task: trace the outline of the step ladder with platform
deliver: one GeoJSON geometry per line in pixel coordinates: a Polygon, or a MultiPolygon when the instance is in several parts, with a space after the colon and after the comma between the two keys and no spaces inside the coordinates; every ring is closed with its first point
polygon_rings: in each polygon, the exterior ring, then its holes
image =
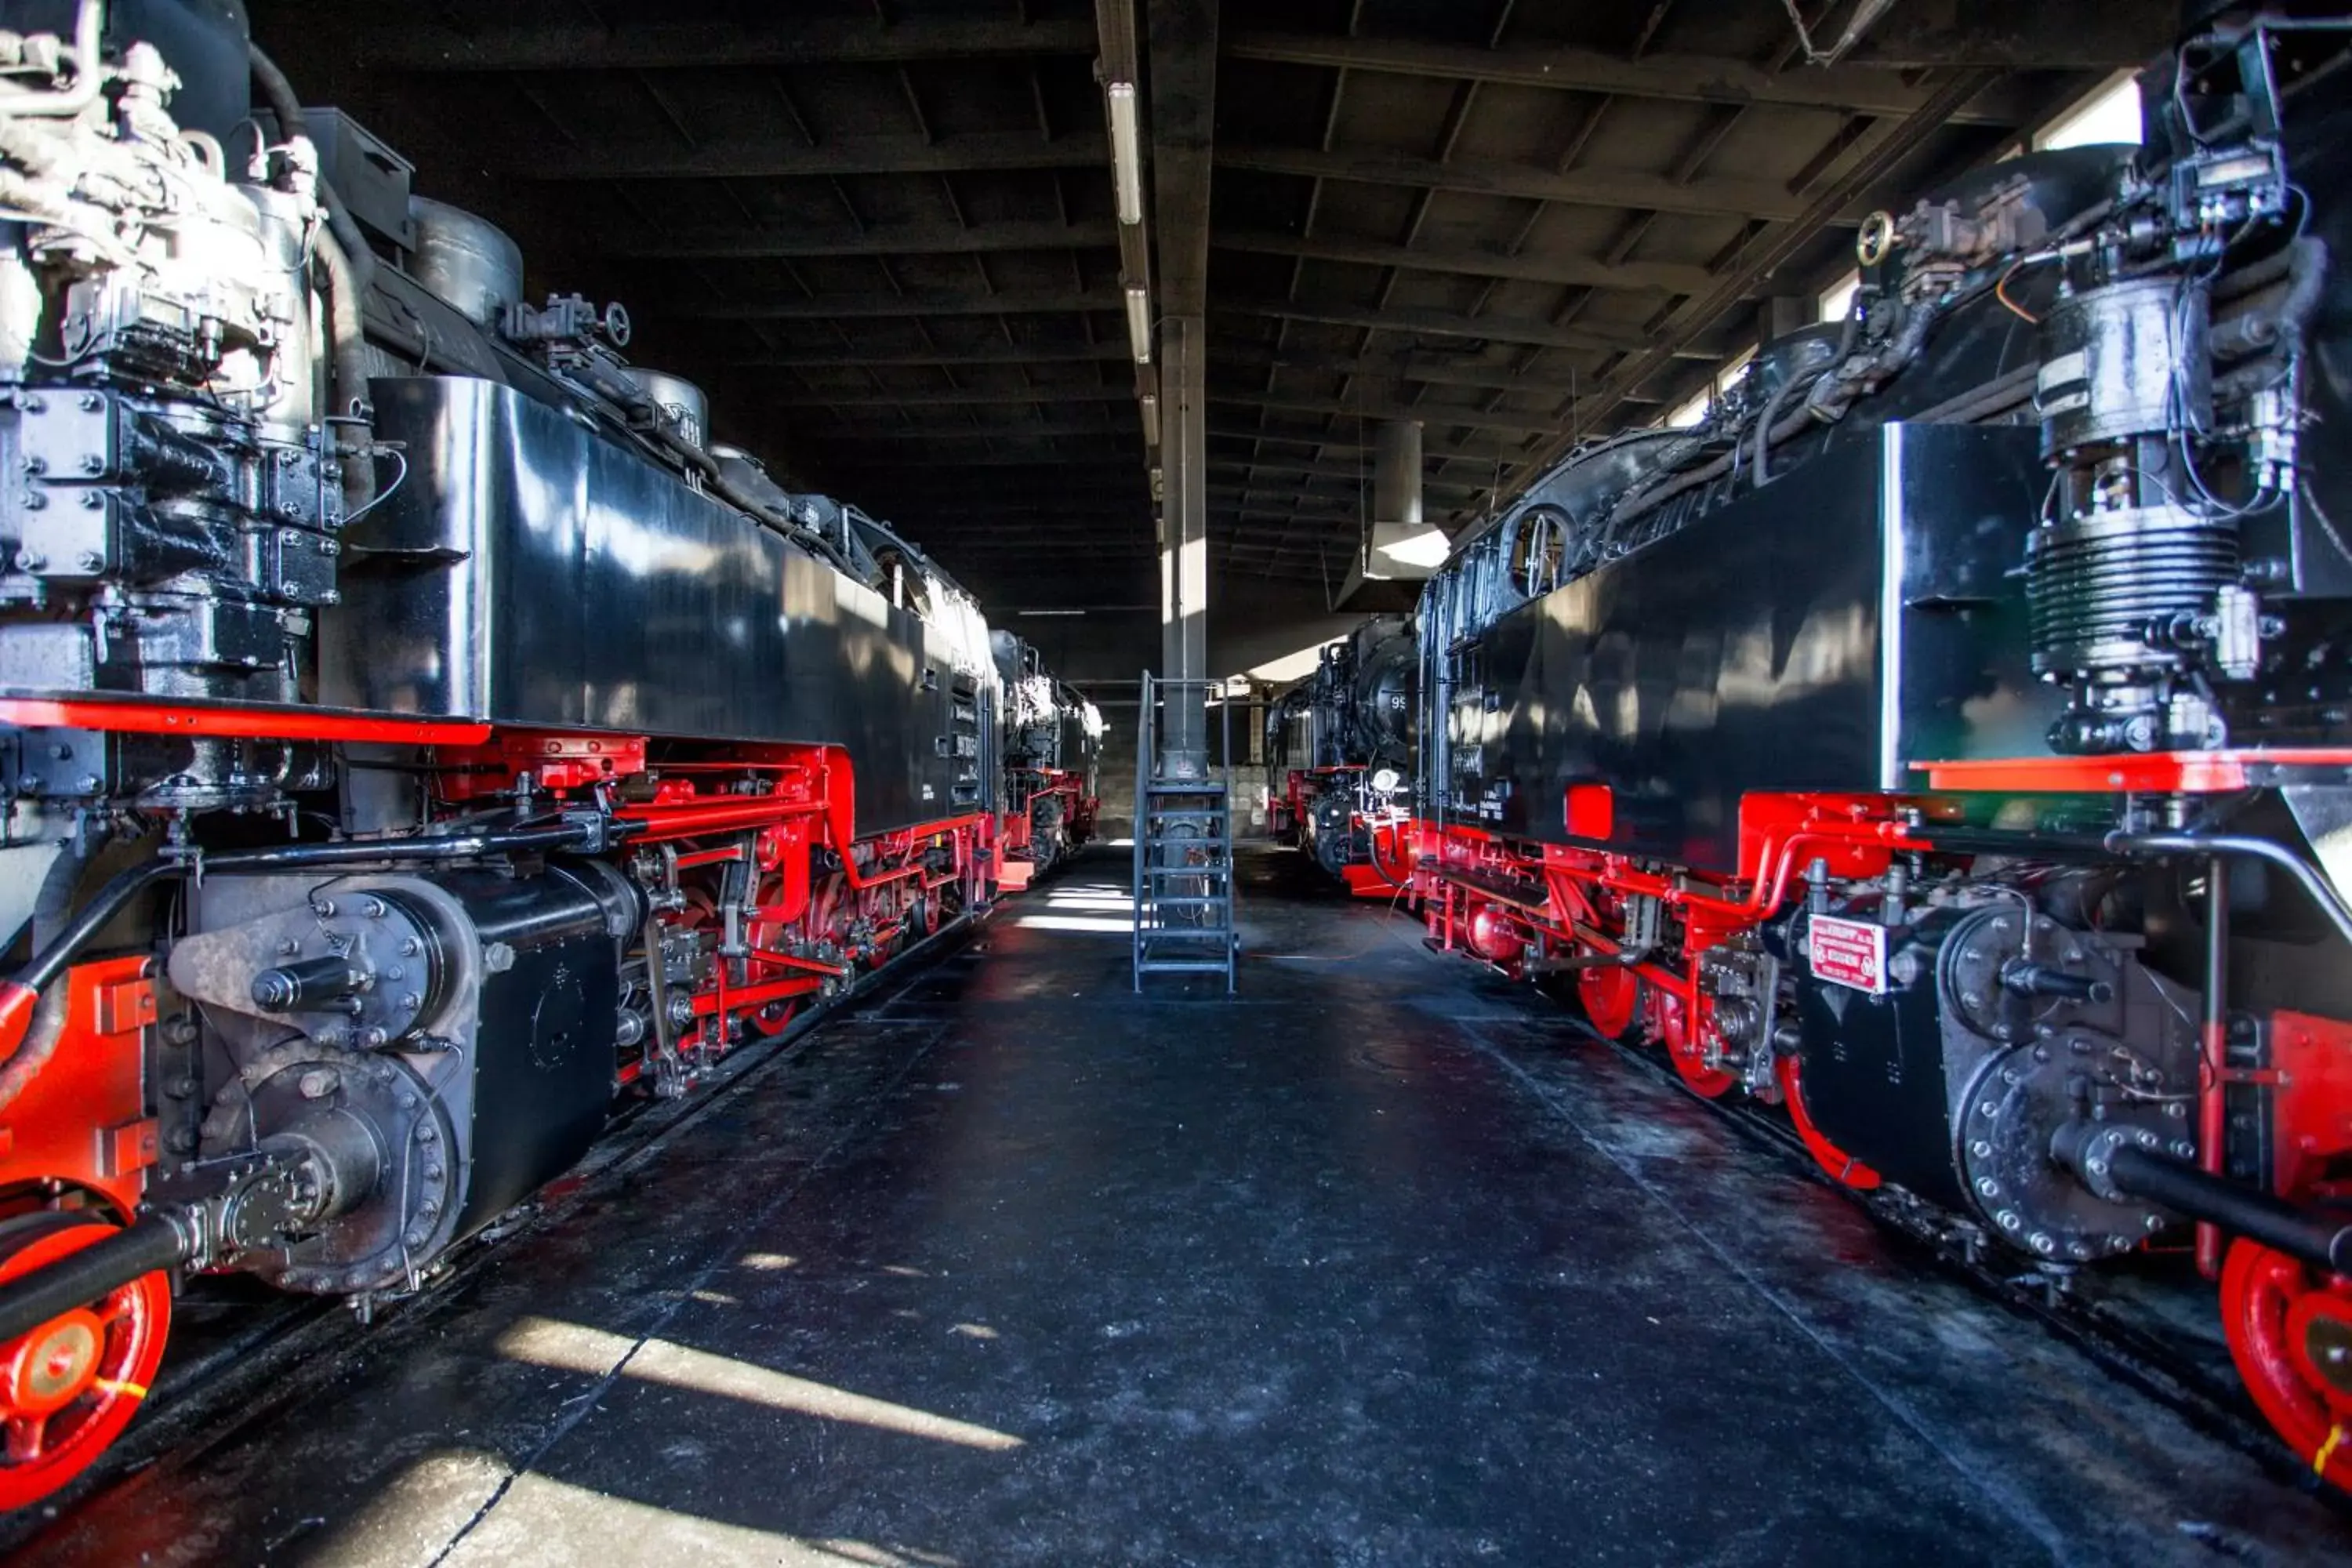
{"type": "Polygon", "coordinates": [[[1160,750],[1168,710],[1175,702],[1204,703],[1216,681],[1165,680],[1145,672],[1141,689],[1135,821],[1133,976],[1139,992],[1147,974],[1223,974],[1229,994],[1235,989],[1239,937],[1234,920],[1230,703],[1220,700],[1219,767],[1172,770],[1160,750]]]}

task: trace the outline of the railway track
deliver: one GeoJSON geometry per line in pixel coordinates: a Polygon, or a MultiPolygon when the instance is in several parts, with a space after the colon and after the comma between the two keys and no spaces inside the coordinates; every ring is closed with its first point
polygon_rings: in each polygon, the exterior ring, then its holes
{"type": "Polygon", "coordinates": [[[175,1303],[172,1349],[139,1422],[73,1485],[16,1516],[0,1515],[0,1556],[11,1553],[58,1517],[167,1457],[190,1458],[304,1396],[333,1375],[341,1354],[357,1348],[373,1327],[390,1327],[420,1311],[509,1248],[599,1195],[606,1186],[794,1058],[820,1030],[856,1026],[861,1016],[887,1006],[944,959],[971,941],[987,918],[981,914],[950,922],[771,1038],[755,1038],[732,1051],[690,1090],[676,1100],[634,1099],[616,1112],[602,1139],[582,1164],[447,1254],[415,1295],[373,1302],[363,1317],[341,1298],[287,1296],[241,1275],[199,1277],[175,1303]]]}
{"type": "MultiPolygon", "coordinates": [[[[2352,1497],[2324,1484],[2277,1437],[2244,1392],[2210,1313],[2167,1315],[2167,1305],[2178,1308],[2184,1284],[2147,1271],[2080,1270],[2038,1265],[1993,1245],[1976,1229],[1895,1188],[1861,1192],[1831,1179],[1789,1123],[1750,1100],[1707,1101],[1746,1140],[1859,1206],[1906,1258],[1968,1286],[1973,1292],[2060,1339],[2110,1375],[2166,1405],[2198,1429],[2254,1459],[2279,1481],[2322,1499],[2352,1523],[2352,1497]]],[[[1672,1066],[1653,1048],[1608,1037],[1563,1005],[1560,1013],[1579,1036],[1603,1046],[1648,1079],[1689,1093],[1672,1066]]]]}

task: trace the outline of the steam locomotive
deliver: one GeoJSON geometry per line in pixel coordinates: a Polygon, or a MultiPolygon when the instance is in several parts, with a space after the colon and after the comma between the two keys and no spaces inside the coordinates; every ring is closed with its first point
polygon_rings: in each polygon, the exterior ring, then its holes
{"type": "MultiPolygon", "coordinates": [[[[2006,161],[1862,226],[1863,292],[1848,319],[1765,343],[1742,382],[1696,427],[1640,429],[1577,450],[1454,551],[1416,612],[1417,757],[1394,852],[1436,943],[1572,992],[1599,1032],[1661,1045],[1691,1089],[1779,1104],[1832,1178],[1860,1189],[1891,1183],[1939,1208],[1958,1238],[2057,1279],[2126,1252],[2185,1248],[2219,1289],[2232,1356],[2263,1414],[2319,1476],[2352,1486],[2352,101],[2344,86],[2352,18],[2265,16],[2202,31],[2142,77],[2148,146],[2072,149],[2006,161]]],[[[1373,759],[1320,752],[1298,819],[1328,864],[1322,831],[1373,815],[1340,781],[1373,759]]],[[[1300,704],[1346,734],[1351,652],[1340,652],[1300,704]]]]}
{"type": "Polygon", "coordinates": [[[1420,654],[1407,616],[1374,616],[1319,653],[1318,669],[1276,698],[1266,710],[1265,752],[1269,781],[1269,835],[1307,851],[1326,873],[1343,881],[1357,897],[1393,898],[1406,888],[1411,868],[1402,855],[1405,784],[1416,761],[1414,687],[1420,654]]]}
{"type": "Polygon", "coordinates": [[[625,360],[627,313],[573,295],[527,300],[517,247],[486,221],[410,192],[406,163],[344,115],[304,107],[229,7],[149,0],[8,5],[0,44],[0,717],[8,808],[0,883],[0,1508],[37,1500],[79,1473],[131,1419],[163,1354],[174,1271],[243,1270],[287,1290],[368,1300],[417,1290],[451,1247],[578,1159],[623,1094],[678,1095],[729,1048],[767,1036],[1076,843],[1091,819],[1090,745],[1101,729],[918,547],[849,505],[783,489],[748,453],[710,443],[698,388],[625,360]]]}
{"type": "Polygon", "coordinates": [[[1097,771],[1106,723],[1096,705],[1046,672],[1036,650],[1008,632],[992,632],[992,644],[1003,694],[1003,771],[1002,885],[1011,890],[1047,873],[1093,837],[1098,807],[1097,771]]]}

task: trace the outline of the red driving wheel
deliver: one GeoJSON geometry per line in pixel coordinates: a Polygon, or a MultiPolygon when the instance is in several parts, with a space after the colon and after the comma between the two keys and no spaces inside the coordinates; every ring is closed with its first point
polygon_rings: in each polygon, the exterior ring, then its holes
{"type": "Polygon", "coordinates": [[[1679,997],[1661,990],[1657,994],[1654,1013],[1657,1034],[1678,1074],[1695,1092],[1706,1099],[1720,1098],[1738,1081],[1736,1073],[1707,1065],[1701,1031],[1690,1026],[1688,1005],[1679,997]]]}
{"type": "Polygon", "coordinates": [[[2278,1434],[2324,1480],[2352,1491],[2352,1280],[2321,1274],[2285,1254],[2241,1238],[2229,1250],[2221,1279],[2221,1309],[2232,1357],[2257,1405],[2278,1434]]]}
{"type": "Polygon", "coordinates": [[[1883,1178],[1875,1170],[1843,1151],[1816,1127],[1802,1099],[1799,1062],[1793,1056],[1782,1055],[1776,1059],[1775,1074],[1782,1092],[1784,1105],[1804,1145],[1832,1179],[1857,1190],[1873,1190],[1880,1185],[1883,1178]]]}
{"type": "MultiPolygon", "coordinates": [[[[33,1504],[68,1484],[102,1453],[137,1414],[160,1363],[169,1326],[171,1300],[168,1277],[153,1271],[84,1307],[68,1310],[0,1349],[0,1433],[5,1433],[5,1454],[0,1454],[0,1510],[33,1504]]],[[[0,1224],[0,1283],[21,1278],[107,1237],[117,1227],[92,1215],[41,1212],[0,1224]]]]}
{"type": "Polygon", "coordinates": [[[1622,1039],[1632,1028],[1640,1007],[1642,988],[1638,976],[1623,966],[1583,968],[1577,973],[1576,986],[1579,998],[1589,1020],[1597,1031],[1612,1039],[1622,1039]]]}
{"type": "MultiPolygon", "coordinates": [[[[782,951],[794,940],[792,928],[772,914],[783,905],[782,877],[770,874],[761,880],[752,918],[747,922],[746,942],[755,954],[753,962],[760,971],[756,977],[765,983],[790,976],[780,966],[760,964],[756,954],[762,951],[782,951]]],[[[747,1017],[752,1031],[763,1037],[773,1038],[788,1028],[799,1007],[796,998],[785,998],[768,1003],[751,1012],[747,1017]]]]}

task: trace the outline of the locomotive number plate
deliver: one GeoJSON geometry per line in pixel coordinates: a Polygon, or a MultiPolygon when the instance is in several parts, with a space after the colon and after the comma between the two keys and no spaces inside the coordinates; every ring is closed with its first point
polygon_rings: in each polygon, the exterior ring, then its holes
{"type": "Polygon", "coordinates": [[[1811,921],[1809,944],[1811,971],[1817,979],[1877,994],[1886,994],[1886,929],[1877,924],[1816,915],[1811,921]]]}

